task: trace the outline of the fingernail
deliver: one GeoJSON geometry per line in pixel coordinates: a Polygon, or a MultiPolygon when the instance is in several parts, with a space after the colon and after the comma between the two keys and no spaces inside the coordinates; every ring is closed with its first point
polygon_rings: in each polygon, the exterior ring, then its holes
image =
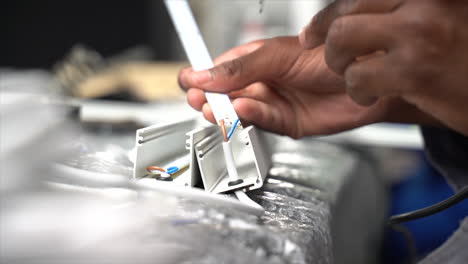
{"type": "Polygon", "coordinates": [[[304,27],[299,34],[299,41],[301,45],[304,49],[310,49],[312,47],[311,43],[308,42],[307,39],[306,27],[304,27]]]}
{"type": "Polygon", "coordinates": [[[298,36],[301,36],[305,30],[305,27],[302,27],[298,34],[298,36]]]}
{"type": "Polygon", "coordinates": [[[202,111],[211,111],[211,107],[208,103],[204,103],[202,107],[202,111]]]}
{"type": "Polygon", "coordinates": [[[206,70],[201,71],[192,73],[192,79],[196,84],[200,84],[200,85],[208,82],[212,80],[212,76],[210,71],[206,70]]]}
{"type": "Polygon", "coordinates": [[[300,31],[298,35],[300,43],[302,44],[300,45],[304,45],[305,43],[305,27],[303,27],[300,31]]]}

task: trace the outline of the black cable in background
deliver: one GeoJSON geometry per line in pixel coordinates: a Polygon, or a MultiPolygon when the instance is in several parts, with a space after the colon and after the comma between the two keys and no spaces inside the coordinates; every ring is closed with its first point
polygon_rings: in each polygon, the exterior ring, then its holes
{"type": "Polygon", "coordinates": [[[397,215],[391,216],[387,224],[394,230],[402,234],[405,240],[407,246],[409,258],[409,263],[413,264],[417,262],[417,250],[415,241],[412,234],[410,230],[404,226],[399,223],[401,223],[425,217],[435,214],[449,208],[454,205],[462,201],[468,197],[468,185],[449,198],[431,206],[413,211],[397,215]]]}
{"type": "Polygon", "coordinates": [[[429,216],[435,214],[444,210],[462,201],[468,197],[468,185],[449,198],[431,206],[410,212],[397,215],[391,216],[388,222],[389,225],[392,225],[413,220],[429,216]]]}

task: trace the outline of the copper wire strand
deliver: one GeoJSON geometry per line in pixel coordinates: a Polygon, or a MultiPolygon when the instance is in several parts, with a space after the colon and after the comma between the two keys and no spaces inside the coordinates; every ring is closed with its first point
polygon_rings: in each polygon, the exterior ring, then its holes
{"type": "Polygon", "coordinates": [[[220,126],[222,131],[224,142],[227,142],[228,140],[227,134],[225,126],[225,124],[224,120],[220,120],[220,126]]]}
{"type": "Polygon", "coordinates": [[[152,173],[154,171],[166,172],[166,170],[160,167],[154,166],[149,166],[145,169],[150,173],[152,173]]]}

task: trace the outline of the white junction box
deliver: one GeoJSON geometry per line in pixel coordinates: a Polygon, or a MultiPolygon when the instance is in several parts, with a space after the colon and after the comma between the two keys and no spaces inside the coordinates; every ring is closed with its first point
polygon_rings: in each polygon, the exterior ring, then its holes
{"type": "Polygon", "coordinates": [[[219,127],[215,125],[199,127],[198,122],[192,119],[178,122],[155,125],[137,130],[136,135],[136,154],[133,175],[134,179],[153,178],[157,183],[191,187],[200,187],[211,193],[222,193],[241,189],[247,191],[262,187],[270,166],[271,158],[267,147],[264,143],[264,137],[259,129],[252,126],[243,129],[239,128],[233,135],[231,139],[234,160],[239,177],[242,181],[237,184],[230,186],[222,145],[223,137],[219,127]],[[157,167],[167,171],[177,166],[177,171],[168,177],[161,178],[147,170],[151,167],[157,167]]]}

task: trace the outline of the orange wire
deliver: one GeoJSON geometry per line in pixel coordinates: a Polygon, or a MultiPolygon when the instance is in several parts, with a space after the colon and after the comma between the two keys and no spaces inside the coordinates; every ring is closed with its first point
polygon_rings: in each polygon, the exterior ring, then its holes
{"type": "Polygon", "coordinates": [[[220,124],[223,136],[224,142],[227,142],[228,140],[227,134],[225,126],[224,120],[220,120],[220,124]]]}
{"type": "Polygon", "coordinates": [[[149,172],[152,173],[153,171],[157,171],[166,172],[166,170],[160,167],[154,166],[149,166],[145,169],[149,172]]]}

